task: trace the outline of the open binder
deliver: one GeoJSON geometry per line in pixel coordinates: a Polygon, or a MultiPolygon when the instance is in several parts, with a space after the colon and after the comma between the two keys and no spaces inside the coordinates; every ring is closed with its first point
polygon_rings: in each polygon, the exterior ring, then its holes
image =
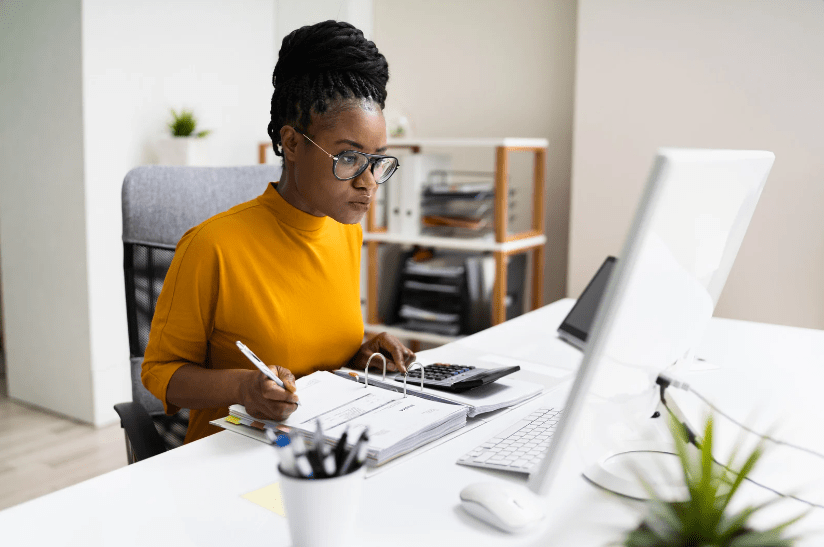
{"type": "MultiPolygon", "coordinates": [[[[458,393],[449,392],[427,388],[421,389],[420,384],[416,384],[414,380],[410,380],[407,385],[406,393],[410,396],[418,397],[449,404],[458,404],[467,408],[467,417],[471,418],[481,414],[513,406],[538,395],[543,392],[543,386],[535,383],[506,377],[489,384],[458,393]]],[[[398,376],[402,377],[401,373],[387,373],[385,381],[381,375],[373,372],[368,375],[368,386],[375,386],[384,389],[403,393],[403,384],[394,380],[398,376]]],[[[340,377],[366,384],[366,372],[346,369],[335,371],[340,377]]],[[[425,355],[422,351],[419,356],[425,355]]]]}
{"type": "MultiPolygon", "coordinates": [[[[245,434],[242,430],[225,424],[249,426],[260,431],[266,428],[301,435],[308,444],[312,444],[317,421],[320,420],[324,441],[331,446],[336,444],[345,430],[360,431],[368,427],[370,439],[366,465],[377,466],[463,427],[466,423],[468,406],[411,395],[412,385],[408,386],[407,395],[371,384],[367,385],[354,382],[330,372],[319,371],[296,380],[297,391],[301,404],[285,422],[278,422],[256,419],[248,414],[242,405],[231,405],[230,414],[225,420],[216,420],[211,423],[232,431],[245,434]]],[[[264,435],[246,434],[263,441],[264,435]]]]}

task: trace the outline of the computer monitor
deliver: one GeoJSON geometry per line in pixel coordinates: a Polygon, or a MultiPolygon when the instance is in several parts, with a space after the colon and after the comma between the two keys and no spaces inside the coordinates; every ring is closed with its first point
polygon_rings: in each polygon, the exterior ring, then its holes
{"type": "Polygon", "coordinates": [[[686,149],[660,149],[657,155],[620,255],[600,304],[584,352],[584,356],[565,403],[564,415],[538,468],[530,477],[528,485],[533,492],[546,494],[565,452],[570,450],[587,408],[596,396],[599,402],[614,401],[616,407],[647,399],[655,402],[657,375],[673,363],[688,360],[710,319],[739,249],[774,160],[772,152],[686,149]]]}

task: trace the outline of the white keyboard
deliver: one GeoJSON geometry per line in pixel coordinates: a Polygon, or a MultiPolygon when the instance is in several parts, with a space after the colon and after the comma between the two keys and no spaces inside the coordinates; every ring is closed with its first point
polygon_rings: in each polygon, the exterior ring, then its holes
{"type": "Polygon", "coordinates": [[[491,438],[457,460],[457,464],[524,473],[529,473],[537,466],[550,442],[563,409],[543,408],[537,410],[512,426],[491,438]]]}

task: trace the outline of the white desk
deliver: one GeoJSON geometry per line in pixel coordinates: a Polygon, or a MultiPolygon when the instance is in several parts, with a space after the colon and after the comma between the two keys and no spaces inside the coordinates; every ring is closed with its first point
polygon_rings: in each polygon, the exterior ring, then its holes
{"type": "MultiPolygon", "coordinates": [[[[173,545],[177,546],[290,545],[285,519],[240,497],[278,480],[271,447],[226,431],[184,447],[0,512],[0,545],[173,545]]],[[[366,480],[358,527],[358,545],[553,545],[572,546],[603,545],[619,539],[640,520],[639,503],[623,503],[573,473],[558,480],[546,503],[550,516],[544,526],[528,536],[509,536],[474,520],[460,510],[458,492],[469,483],[495,479],[525,482],[507,474],[458,466],[454,460],[542,403],[539,398],[434,448],[422,452],[366,480]]],[[[824,413],[817,395],[824,378],[824,332],[726,320],[714,320],[699,355],[724,368],[687,375],[694,388],[720,402],[723,408],[746,420],[754,408],[780,409],[792,402],[781,437],[824,452],[824,437],[817,423],[824,413]],[[750,371],[747,391],[734,385],[736,371],[750,371]],[[811,424],[815,427],[804,432],[799,424],[811,424]]],[[[475,351],[489,351],[573,371],[581,354],[556,338],[553,333],[573,302],[566,299],[458,342],[475,351]]],[[[824,530],[824,510],[816,510],[803,521],[802,528],[824,530]]],[[[754,487],[744,487],[743,497],[753,499],[765,495],[754,487]]],[[[781,504],[794,514],[807,507],[792,501],[781,504]]],[[[822,536],[805,538],[799,545],[820,545],[822,536]]],[[[824,502],[821,489],[815,492],[819,503],[824,502]]],[[[813,464],[824,470],[824,461],[813,464]]]]}

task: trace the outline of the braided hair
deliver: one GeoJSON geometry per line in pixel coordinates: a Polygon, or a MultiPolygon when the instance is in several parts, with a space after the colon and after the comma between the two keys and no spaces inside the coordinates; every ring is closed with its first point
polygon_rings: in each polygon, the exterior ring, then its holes
{"type": "Polygon", "coordinates": [[[347,99],[375,101],[384,109],[387,92],[386,85],[389,77],[388,64],[373,42],[366,39],[361,31],[349,23],[330,20],[302,27],[290,33],[283,40],[272,78],[274,89],[271,102],[271,120],[268,126],[268,132],[276,155],[282,156],[280,130],[285,125],[291,125],[306,133],[311,122],[311,113],[324,114],[339,101],[347,99]]]}

